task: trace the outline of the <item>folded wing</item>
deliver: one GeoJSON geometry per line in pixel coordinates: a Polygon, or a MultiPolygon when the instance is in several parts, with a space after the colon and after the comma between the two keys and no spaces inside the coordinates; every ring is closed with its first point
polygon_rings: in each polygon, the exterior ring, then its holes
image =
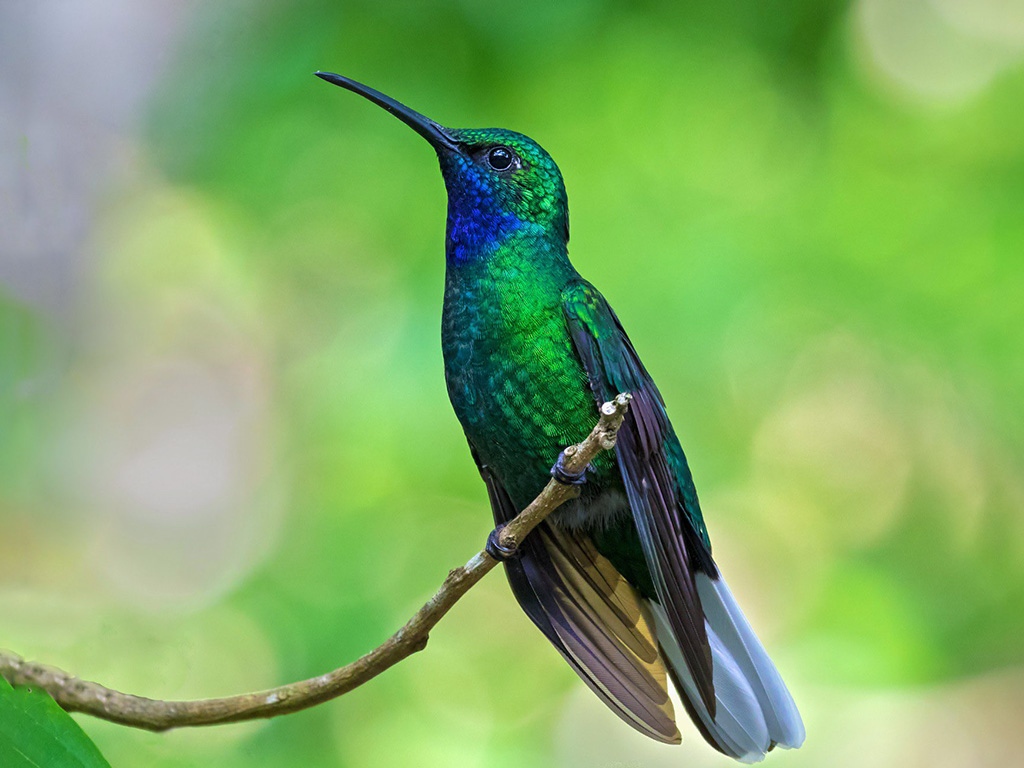
{"type": "MultiPolygon", "coordinates": [[[[651,738],[668,743],[680,743],[667,686],[667,675],[652,628],[650,613],[637,593],[584,535],[560,531],[545,521],[522,543],[519,557],[504,563],[512,590],[525,612],[590,688],[624,721],[651,738]]],[[[504,489],[486,466],[479,467],[487,485],[496,523],[506,522],[517,513],[504,489]]]]}
{"type": "Polygon", "coordinates": [[[639,359],[612,309],[594,287],[582,280],[569,287],[563,295],[563,307],[573,343],[588,376],[596,401],[603,402],[620,392],[629,392],[633,398],[628,416],[619,431],[616,454],[647,563],[667,625],[685,661],[695,691],[713,717],[716,708],[711,651],[694,576],[698,570],[716,573],[697,501],[681,449],[669,423],[661,396],[639,359]]]}

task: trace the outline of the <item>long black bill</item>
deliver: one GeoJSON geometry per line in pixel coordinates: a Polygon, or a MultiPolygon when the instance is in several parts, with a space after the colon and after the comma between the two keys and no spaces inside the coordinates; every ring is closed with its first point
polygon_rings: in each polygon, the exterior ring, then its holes
{"type": "Polygon", "coordinates": [[[459,145],[446,129],[423,115],[407,107],[396,100],[351,79],[337,74],[318,71],[314,74],[323,80],[359,94],[388,111],[410,127],[423,137],[437,150],[459,151],[459,145]]]}

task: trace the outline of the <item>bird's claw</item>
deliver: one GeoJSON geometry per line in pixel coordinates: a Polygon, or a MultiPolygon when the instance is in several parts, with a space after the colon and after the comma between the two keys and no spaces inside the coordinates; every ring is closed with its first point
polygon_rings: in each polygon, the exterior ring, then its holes
{"type": "Polygon", "coordinates": [[[572,472],[566,469],[565,462],[565,451],[563,450],[560,454],[556,462],[550,471],[551,476],[558,482],[564,485],[577,486],[584,484],[586,481],[586,467],[578,472],[572,472]]]}
{"type": "Polygon", "coordinates": [[[505,562],[514,558],[519,555],[519,550],[517,546],[505,546],[501,544],[500,537],[501,532],[506,524],[499,524],[489,534],[485,548],[485,550],[491,557],[500,562],[505,562]]]}

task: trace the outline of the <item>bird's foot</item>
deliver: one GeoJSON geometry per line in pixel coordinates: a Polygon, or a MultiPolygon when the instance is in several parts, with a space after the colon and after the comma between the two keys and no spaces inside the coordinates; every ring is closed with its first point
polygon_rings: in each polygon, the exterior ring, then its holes
{"type": "Polygon", "coordinates": [[[564,449],[560,454],[555,464],[550,471],[551,476],[558,482],[564,485],[577,486],[584,484],[586,481],[586,468],[578,472],[572,472],[566,469],[565,462],[566,458],[564,449]]]}
{"type": "Polygon", "coordinates": [[[491,532],[488,537],[485,550],[491,557],[500,562],[504,562],[512,559],[519,555],[519,550],[517,546],[505,546],[501,544],[500,537],[501,532],[506,524],[498,524],[491,532]]]}

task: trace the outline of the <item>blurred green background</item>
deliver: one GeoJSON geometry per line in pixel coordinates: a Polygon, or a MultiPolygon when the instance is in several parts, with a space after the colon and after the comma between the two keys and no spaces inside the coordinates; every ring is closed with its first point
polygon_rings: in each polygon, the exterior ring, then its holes
{"type": "MultiPolygon", "coordinates": [[[[794,691],[810,734],[803,751],[771,754],[769,763],[797,766],[1020,766],[1024,659],[1024,3],[1004,0],[807,0],[696,2],[234,2],[14,1],[0,8],[0,646],[130,691],[165,699],[225,695],[319,674],[376,646],[482,543],[491,524],[486,497],[445,394],[439,340],[445,198],[435,159],[420,138],[378,109],[311,76],[316,68],[337,71],[371,84],[450,126],[516,128],[538,139],[559,162],[570,194],[573,262],[613,303],[664,394],[694,470],[720,565],[794,691]]],[[[650,743],[606,712],[528,622],[497,573],[472,592],[433,633],[429,649],[337,702],[270,722],[155,735],[79,718],[114,766],[727,766],[686,721],[681,749],[650,743]]]]}

